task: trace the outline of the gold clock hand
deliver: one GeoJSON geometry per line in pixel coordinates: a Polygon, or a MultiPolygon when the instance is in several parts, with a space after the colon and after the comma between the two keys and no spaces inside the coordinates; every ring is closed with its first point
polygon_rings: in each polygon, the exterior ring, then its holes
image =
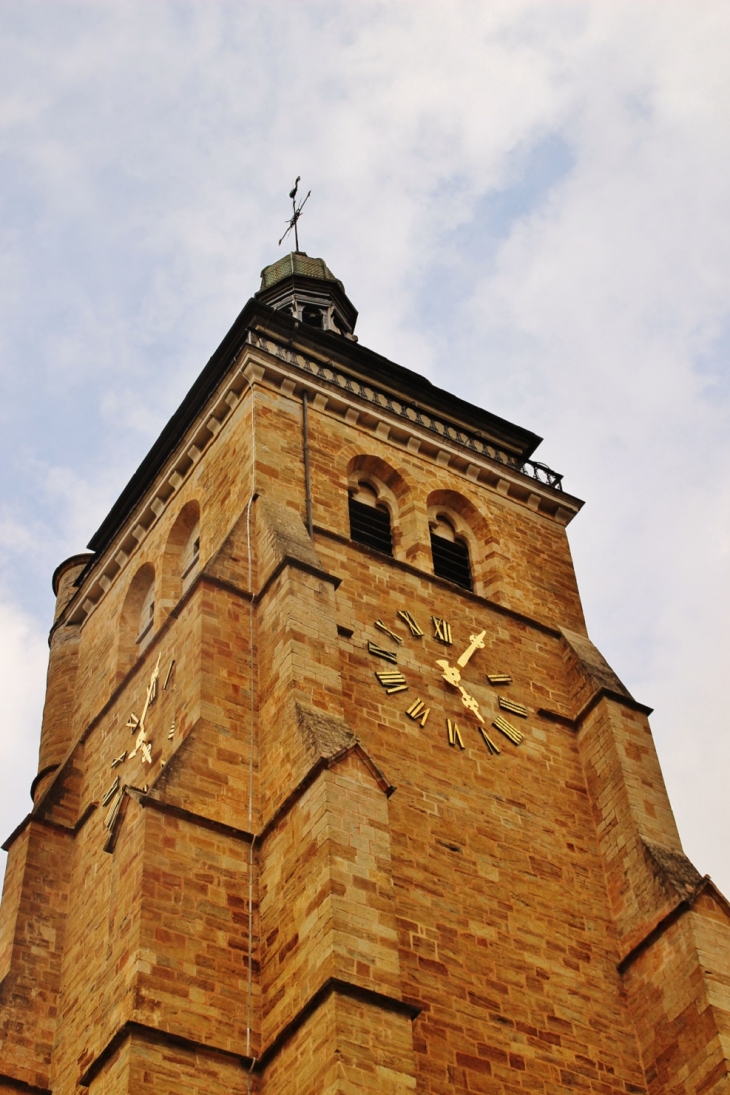
{"type": "Polygon", "coordinates": [[[457,688],[460,692],[463,705],[483,723],[484,721],[479,706],[478,701],[467,692],[460,682],[461,676],[458,668],[451,666],[447,660],[441,659],[436,662],[443,670],[442,677],[450,684],[457,688]]]}
{"type": "Polygon", "coordinates": [[[138,724],[139,727],[144,728],[145,717],[152,698],[159,673],[159,668],[161,655],[158,655],[157,662],[152,674],[147,690],[146,700],[138,724]]]}
{"type": "Polygon", "coordinates": [[[143,758],[148,764],[152,764],[151,751],[151,745],[146,736],[146,733],[143,726],[140,726],[136,741],[134,750],[129,753],[129,760],[133,759],[139,751],[143,758]]]}
{"type": "Polygon", "coordinates": [[[457,668],[450,665],[449,661],[441,659],[436,662],[443,670],[442,676],[448,683],[456,687],[460,687],[461,674],[457,668]]]}
{"type": "Polygon", "coordinates": [[[459,658],[456,664],[463,669],[477,649],[483,649],[485,645],[484,638],[486,634],[486,630],[483,631],[477,635],[470,635],[470,645],[459,658]]]}
{"type": "Polygon", "coordinates": [[[473,697],[461,686],[459,686],[463,705],[476,717],[483,723],[484,721],[480,711],[478,701],[473,697]]]}

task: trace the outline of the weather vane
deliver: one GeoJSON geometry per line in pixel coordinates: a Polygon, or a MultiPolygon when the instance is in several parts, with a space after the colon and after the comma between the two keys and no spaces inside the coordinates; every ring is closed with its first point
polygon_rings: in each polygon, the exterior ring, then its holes
{"type": "Polygon", "coordinates": [[[297,207],[296,197],[301,176],[297,176],[293,189],[290,191],[289,196],[292,199],[293,213],[292,217],[284,234],[279,241],[279,247],[292,229],[294,230],[296,251],[299,252],[298,228],[298,221],[301,215],[303,207],[311,194],[311,189],[301,203],[297,207]]]}

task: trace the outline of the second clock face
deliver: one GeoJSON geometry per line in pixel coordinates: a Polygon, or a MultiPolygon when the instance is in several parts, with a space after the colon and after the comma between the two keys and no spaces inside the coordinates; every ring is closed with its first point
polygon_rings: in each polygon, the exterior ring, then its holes
{"type": "MultiPolygon", "coordinates": [[[[431,616],[429,622],[433,629],[433,638],[444,647],[444,657],[433,659],[432,665],[425,664],[423,668],[446,682],[448,692],[453,698],[453,704],[447,704],[443,715],[434,711],[432,717],[444,719],[444,739],[450,747],[465,749],[464,734],[477,732],[490,755],[499,757],[506,740],[517,748],[525,737],[515,721],[529,718],[526,706],[510,698],[508,691],[513,679],[508,673],[494,671],[494,667],[479,667],[489,685],[495,690],[495,702],[489,705],[490,711],[473,696],[464,677],[466,666],[477,668],[485,643],[486,629],[456,639],[451,624],[446,618],[431,616]]],[[[404,695],[412,691],[406,676],[398,667],[399,648],[407,641],[421,641],[426,634],[419,623],[407,609],[399,609],[393,621],[375,620],[373,626],[389,640],[367,641],[368,652],[385,664],[375,671],[375,677],[387,694],[403,705],[403,715],[425,727],[432,715],[432,709],[422,697],[404,695]]]]}
{"type": "MultiPolygon", "coordinates": [[[[104,828],[108,831],[106,849],[111,850],[125,794],[128,788],[147,794],[149,773],[156,775],[165,767],[166,759],[163,755],[165,736],[168,743],[175,739],[176,722],[174,713],[169,728],[161,727],[159,713],[156,706],[160,692],[174,691],[175,658],[171,659],[166,671],[161,676],[159,655],[145,690],[144,698],[137,707],[138,714],[131,712],[122,732],[126,747],[111,759],[110,766],[114,774],[111,783],[101,797],[101,805],[104,810],[104,828]],[[131,743],[124,731],[132,735],[131,743]]],[[[169,754],[173,748],[169,745],[165,751],[169,754]]]]}

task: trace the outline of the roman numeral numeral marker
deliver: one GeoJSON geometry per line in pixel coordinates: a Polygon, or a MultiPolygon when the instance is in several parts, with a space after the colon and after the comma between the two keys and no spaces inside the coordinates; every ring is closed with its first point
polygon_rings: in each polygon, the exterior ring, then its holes
{"type": "Polygon", "coordinates": [[[102,798],[102,807],[106,807],[118,791],[120,784],[120,780],[118,776],[102,798]]]}
{"type": "Polygon", "coordinates": [[[424,633],[416,622],[407,610],[398,610],[397,615],[406,623],[413,637],[422,637],[424,633]]]}
{"type": "Polygon", "coordinates": [[[415,721],[420,722],[421,727],[424,727],[430,714],[430,708],[426,707],[424,701],[419,698],[413,702],[410,707],[406,710],[406,714],[415,721]]]}
{"type": "Polygon", "coordinates": [[[447,731],[449,745],[454,747],[457,743],[461,750],[464,750],[465,748],[458,725],[450,719],[446,719],[447,731]]]}
{"type": "Polygon", "coordinates": [[[379,647],[371,641],[368,641],[368,650],[371,654],[393,663],[397,663],[397,653],[389,651],[379,647]]]}
{"type": "Polygon", "coordinates": [[[521,717],[526,718],[528,715],[527,707],[514,701],[512,701],[499,695],[498,699],[499,707],[504,710],[508,711],[521,717]]]}
{"type": "Polygon", "coordinates": [[[385,625],[381,619],[379,619],[374,622],[374,626],[386,634],[395,642],[399,645],[403,642],[402,638],[394,633],[385,625]]]}
{"type": "Polygon", "coordinates": [[[483,728],[479,727],[490,755],[500,755],[500,751],[496,744],[492,740],[483,728]]]}
{"type": "Polygon", "coordinates": [[[488,673],[487,678],[490,684],[495,685],[506,685],[512,683],[512,678],[507,674],[495,674],[489,675],[488,673]]]}
{"type": "Polygon", "coordinates": [[[446,645],[452,645],[452,634],[450,625],[447,620],[431,616],[435,631],[434,638],[446,645]]]}
{"type": "Polygon", "coordinates": [[[388,695],[397,693],[408,689],[406,678],[398,671],[383,671],[381,672],[376,672],[375,676],[386,691],[388,695]]]}
{"type": "Polygon", "coordinates": [[[123,795],[121,791],[116,794],[116,795],[104,819],[104,824],[107,829],[111,831],[113,828],[121,806],[123,795]]]}
{"type": "Polygon", "coordinates": [[[499,716],[494,720],[492,725],[503,733],[513,744],[518,745],[523,741],[523,734],[502,716],[499,716]]]}

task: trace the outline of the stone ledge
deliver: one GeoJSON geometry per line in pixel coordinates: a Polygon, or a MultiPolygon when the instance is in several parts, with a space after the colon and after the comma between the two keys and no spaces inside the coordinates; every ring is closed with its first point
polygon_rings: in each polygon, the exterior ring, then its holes
{"type": "MultiPolygon", "coordinates": [[[[125,1041],[135,1036],[145,1041],[170,1045],[190,1052],[225,1058],[237,1063],[247,1071],[261,1072],[310,1016],[334,993],[401,1015],[413,1021],[421,1012],[421,1008],[396,998],[339,978],[332,977],[325,981],[305,1003],[299,1011],[281,1030],[258,1058],[216,1046],[134,1020],[128,1020],[118,1029],[77,1080],[80,1087],[88,1087],[125,1041]]],[[[50,1091],[7,1078],[21,1090],[37,1095],[53,1095],[50,1091]]],[[[0,1075],[0,1081],[6,1078],[0,1075]]]]}
{"type": "Polygon", "coordinates": [[[578,731],[586,718],[603,698],[609,699],[627,708],[649,716],[653,713],[653,709],[626,695],[606,688],[601,688],[591,697],[577,715],[573,717],[545,708],[540,708],[536,711],[539,717],[564,725],[578,731]]]}
{"type": "Polygon", "coordinates": [[[142,1023],[136,1020],[127,1020],[112,1036],[101,1051],[87,1067],[78,1079],[78,1086],[88,1087],[96,1077],[107,1062],[127,1040],[135,1036],[149,1042],[171,1045],[191,1052],[226,1058],[239,1063],[243,1068],[250,1069],[254,1062],[254,1058],[189,1038],[184,1035],[174,1033],[142,1023]]]}
{"type": "MultiPolygon", "coordinates": [[[[306,774],[292,790],[273,814],[263,825],[259,833],[254,833],[167,802],[132,786],[125,787],[125,793],[144,808],[150,808],[243,842],[261,844],[282,818],[289,812],[296,802],[323,771],[333,767],[350,755],[356,755],[372,775],[386,796],[390,797],[396,789],[386,778],[358,741],[327,756],[321,756],[316,759],[306,774]]],[[[87,814],[96,809],[96,803],[87,808],[87,814]]],[[[23,824],[35,819],[30,814],[23,824]]],[[[67,829],[71,834],[76,829],[67,829]]],[[[60,828],[52,823],[45,823],[60,828]]],[[[77,823],[76,830],[81,823],[77,823]]]]}
{"type": "Polygon", "coordinates": [[[50,1089],[35,1085],[4,1073],[0,1073],[0,1087],[10,1087],[15,1091],[27,1093],[27,1095],[52,1095],[50,1089]]]}
{"type": "Polygon", "coordinates": [[[710,887],[722,904],[727,906],[727,902],[714,885],[709,876],[705,875],[691,896],[682,900],[667,914],[658,921],[639,942],[632,947],[617,964],[617,971],[622,976],[626,971],[642,953],[648,949],[678,920],[686,913],[690,911],[698,897],[710,887]]]}
{"type": "Polygon", "coordinates": [[[75,836],[97,808],[97,802],[91,802],[85,809],[73,826],[68,826],[44,817],[32,812],[27,815],[12,832],[0,847],[7,852],[15,841],[24,831],[30,823],[37,823],[43,827],[75,836]]]}
{"type": "Polygon", "coordinates": [[[421,1008],[385,994],[333,976],[322,984],[296,1014],[282,1029],[254,1062],[252,1071],[263,1071],[286,1043],[312,1014],[334,993],[407,1017],[412,1021],[421,1013],[421,1008]]]}

